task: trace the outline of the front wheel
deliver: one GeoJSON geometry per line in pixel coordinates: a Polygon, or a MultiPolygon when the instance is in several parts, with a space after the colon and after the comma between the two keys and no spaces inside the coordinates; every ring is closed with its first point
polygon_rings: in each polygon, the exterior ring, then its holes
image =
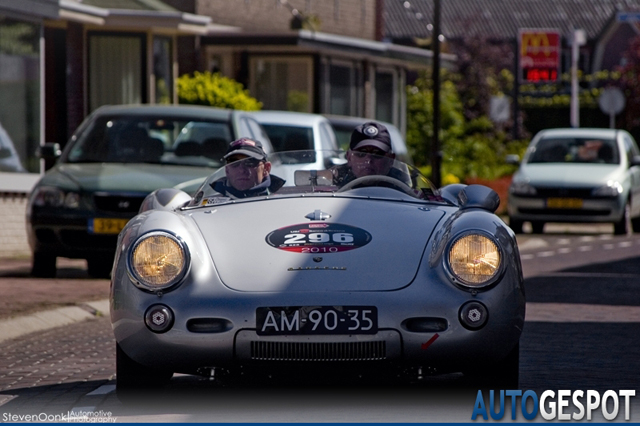
{"type": "Polygon", "coordinates": [[[138,363],[132,359],[122,350],[120,346],[116,342],[116,393],[119,398],[129,398],[138,390],[147,390],[159,387],[165,385],[171,378],[174,372],[150,368],[138,363]]]}
{"type": "Polygon", "coordinates": [[[632,226],[631,213],[631,207],[629,201],[625,205],[621,219],[617,222],[614,223],[614,235],[627,235],[631,233],[632,226]]]}
{"type": "Polygon", "coordinates": [[[39,278],[55,278],[57,269],[56,264],[57,257],[51,254],[37,251],[34,251],[32,258],[32,265],[31,276],[39,278]]]}
{"type": "Polygon", "coordinates": [[[532,232],[534,234],[542,234],[544,229],[544,224],[546,223],[539,221],[533,221],[531,222],[532,232]]]}
{"type": "Polygon", "coordinates": [[[107,258],[93,258],[87,259],[88,273],[92,278],[109,278],[113,264],[113,257],[107,256],[107,258]]]}
{"type": "Polygon", "coordinates": [[[523,232],[523,221],[514,219],[513,220],[510,216],[509,221],[509,226],[513,231],[516,234],[522,234],[523,232]]]}

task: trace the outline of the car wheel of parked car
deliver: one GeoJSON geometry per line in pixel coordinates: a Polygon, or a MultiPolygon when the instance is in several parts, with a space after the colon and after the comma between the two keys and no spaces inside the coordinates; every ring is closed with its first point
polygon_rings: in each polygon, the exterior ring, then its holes
{"type": "Polygon", "coordinates": [[[171,379],[173,372],[148,368],[138,363],[125,354],[120,345],[116,343],[116,392],[118,397],[127,396],[129,392],[144,389],[156,388],[165,384],[171,379]]]}
{"type": "Polygon", "coordinates": [[[516,220],[509,218],[509,226],[513,231],[516,234],[521,234],[523,231],[523,221],[517,220],[516,220]]]}
{"type": "Polygon", "coordinates": [[[614,235],[626,235],[631,233],[631,229],[632,225],[631,220],[631,208],[629,202],[627,202],[624,209],[623,214],[619,222],[614,223],[614,235]]]}
{"type": "Polygon", "coordinates": [[[538,221],[533,221],[531,222],[532,232],[534,234],[541,234],[543,233],[544,225],[546,223],[538,221]]]}
{"type": "Polygon", "coordinates": [[[113,263],[113,258],[103,259],[105,258],[93,258],[91,259],[87,259],[88,270],[88,274],[93,278],[109,278],[111,271],[113,263]]]}
{"type": "Polygon", "coordinates": [[[640,217],[636,217],[631,219],[632,228],[633,232],[640,232],[640,217]]]}
{"type": "Polygon", "coordinates": [[[503,360],[492,365],[482,368],[481,371],[469,371],[464,372],[466,384],[479,389],[518,389],[519,375],[519,342],[503,360]]]}
{"type": "Polygon", "coordinates": [[[38,252],[37,251],[33,253],[32,262],[32,267],[31,274],[33,277],[44,278],[55,278],[56,274],[56,256],[48,253],[38,252]]]}

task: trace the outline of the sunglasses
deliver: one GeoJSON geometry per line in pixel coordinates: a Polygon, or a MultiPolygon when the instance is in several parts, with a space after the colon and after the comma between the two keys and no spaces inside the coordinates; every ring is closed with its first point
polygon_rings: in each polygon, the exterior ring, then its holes
{"type": "Polygon", "coordinates": [[[382,151],[370,151],[372,152],[366,151],[353,151],[353,155],[358,158],[362,159],[368,156],[369,157],[375,159],[380,159],[380,158],[385,156],[387,154],[382,151]]]}
{"type": "Polygon", "coordinates": [[[262,162],[261,160],[251,158],[243,159],[238,159],[230,158],[226,160],[226,165],[230,167],[235,169],[240,167],[251,168],[255,168],[259,166],[262,162]]]}

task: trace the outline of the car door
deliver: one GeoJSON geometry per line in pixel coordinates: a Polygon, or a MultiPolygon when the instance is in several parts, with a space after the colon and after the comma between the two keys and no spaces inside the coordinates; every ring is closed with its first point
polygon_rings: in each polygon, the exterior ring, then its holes
{"type": "MultiPolygon", "coordinates": [[[[630,190],[631,198],[631,202],[632,216],[640,215],[640,166],[629,166],[628,172],[631,186],[630,190]]],[[[640,150],[638,147],[636,142],[631,135],[625,134],[623,137],[623,143],[626,157],[629,164],[634,157],[640,155],[640,150]]]]}

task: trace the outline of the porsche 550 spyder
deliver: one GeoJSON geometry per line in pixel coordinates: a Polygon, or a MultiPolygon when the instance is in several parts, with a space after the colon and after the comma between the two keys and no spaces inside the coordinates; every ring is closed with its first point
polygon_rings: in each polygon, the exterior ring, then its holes
{"type": "Polygon", "coordinates": [[[485,186],[456,184],[437,189],[413,167],[396,161],[393,166],[397,174],[364,176],[340,186],[333,183],[331,170],[290,170],[319,154],[313,151],[280,152],[270,156],[271,175],[294,176],[272,194],[241,198],[227,197],[215,190],[217,182],[226,177],[224,167],[206,179],[193,197],[175,188],[156,190],[145,199],[139,212],[120,233],[112,277],[110,314],[117,345],[117,392],[168,382],[174,372],[211,375],[257,366],[261,370],[290,366],[311,369],[322,366],[346,366],[431,373],[461,372],[485,385],[518,387],[519,341],[524,322],[525,302],[519,252],[513,231],[494,213],[500,201],[496,193],[485,186]]]}

